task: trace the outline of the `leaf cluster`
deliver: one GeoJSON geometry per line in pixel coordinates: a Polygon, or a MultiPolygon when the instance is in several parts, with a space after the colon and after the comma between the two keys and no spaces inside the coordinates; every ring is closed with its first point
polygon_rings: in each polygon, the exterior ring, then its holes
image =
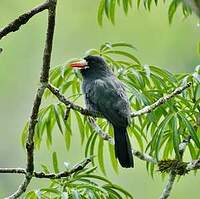
{"type": "MultiPolygon", "coordinates": [[[[103,26],[103,18],[105,15],[107,19],[111,21],[112,24],[115,24],[115,19],[116,11],[118,7],[122,7],[125,14],[127,15],[130,10],[133,10],[133,1],[131,0],[100,0],[98,10],[98,21],[99,25],[103,26]]],[[[186,17],[190,15],[191,15],[192,11],[190,7],[182,0],[171,0],[169,6],[168,11],[168,15],[169,23],[173,23],[172,22],[173,17],[176,12],[178,7],[181,6],[182,6],[182,11],[184,16],[186,17]]],[[[153,3],[156,6],[158,6],[159,0],[137,0],[136,3],[136,5],[138,9],[143,5],[146,10],[150,11],[153,3]]],[[[165,4],[166,4],[165,0],[163,0],[165,4]]]]}

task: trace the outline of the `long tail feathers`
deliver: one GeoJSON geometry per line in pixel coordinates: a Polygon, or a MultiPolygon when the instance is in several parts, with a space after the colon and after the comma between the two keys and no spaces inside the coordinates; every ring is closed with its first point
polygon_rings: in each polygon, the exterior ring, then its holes
{"type": "Polygon", "coordinates": [[[128,136],[126,128],[122,127],[118,127],[114,126],[114,130],[115,148],[115,155],[116,157],[119,161],[122,167],[128,168],[133,167],[134,167],[133,155],[132,154],[130,141],[128,136]]]}

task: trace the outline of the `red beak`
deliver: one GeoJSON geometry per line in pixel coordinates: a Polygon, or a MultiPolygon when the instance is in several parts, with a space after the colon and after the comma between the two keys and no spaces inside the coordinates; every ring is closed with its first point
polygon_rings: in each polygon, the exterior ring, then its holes
{"type": "Polygon", "coordinates": [[[68,65],[74,68],[83,69],[88,67],[88,64],[86,60],[82,60],[80,61],[71,63],[68,65]]]}

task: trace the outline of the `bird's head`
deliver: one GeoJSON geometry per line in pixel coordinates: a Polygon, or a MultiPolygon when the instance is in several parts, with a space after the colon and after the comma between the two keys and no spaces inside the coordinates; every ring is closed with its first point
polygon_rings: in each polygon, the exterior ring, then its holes
{"type": "Polygon", "coordinates": [[[102,58],[103,57],[90,55],[85,57],[80,61],[71,63],[70,66],[74,68],[80,69],[83,76],[90,74],[100,74],[106,72],[104,71],[109,71],[109,70],[104,59],[102,58]]]}

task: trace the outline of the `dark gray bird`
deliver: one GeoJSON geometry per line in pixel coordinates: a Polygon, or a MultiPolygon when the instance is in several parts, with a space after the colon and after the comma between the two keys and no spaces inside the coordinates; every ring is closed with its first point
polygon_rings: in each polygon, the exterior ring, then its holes
{"type": "Polygon", "coordinates": [[[86,107],[90,110],[100,112],[112,125],[114,129],[115,151],[115,156],[119,161],[122,167],[130,168],[134,166],[133,157],[131,150],[131,146],[127,132],[127,129],[130,118],[130,109],[129,102],[122,84],[114,75],[108,67],[106,63],[102,57],[98,56],[90,56],[85,57],[83,61],[71,63],[71,66],[75,68],[79,68],[83,77],[83,82],[82,86],[83,92],[85,96],[86,107]]]}

